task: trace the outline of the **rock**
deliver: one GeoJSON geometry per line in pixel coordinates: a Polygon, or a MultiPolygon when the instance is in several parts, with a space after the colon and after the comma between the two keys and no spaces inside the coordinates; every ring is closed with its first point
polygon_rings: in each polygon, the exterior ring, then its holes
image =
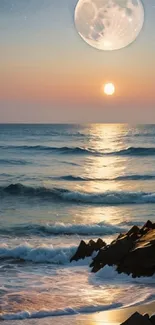
{"type": "Polygon", "coordinates": [[[89,241],[88,244],[83,241],[83,240],[81,241],[79,246],[75,254],[70,260],[71,263],[73,260],[78,261],[80,259],[85,259],[83,258],[91,256],[94,251],[97,251],[103,247],[107,245],[106,244],[103,240],[99,238],[96,242],[92,240],[89,241]]]}
{"type": "Polygon", "coordinates": [[[147,313],[143,314],[143,318],[144,318],[148,320],[149,320],[149,315],[150,314],[147,313]]]}
{"type": "Polygon", "coordinates": [[[122,233],[118,235],[117,240],[122,238],[123,236],[124,238],[124,233],[123,235],[122,233]]]}
{"type": "Polygon", "coordinates": [[[148,232],[149,230],[154,229],[155,229],[155,223],[152,223],[149,219],[140,230],[140,232],[142,235],[148,232]]]}
{"type": "Polygon", "coordinates": [[[129,236],[135,234],[136,235],[140,233],[140,229],[136,226],[134,226],[127,232],[127,236],[129,236]]]}
{"type": "Polygon", "coordinates": [[[103,247],[107,246],[106,245],[106,244],[103,240],[99,238],[96,243],[96,251],[97,251],[103,247]]]}
{"type": "Polygon", "coordinates": [[[155,314],[151,316],[150,319],[151,324],[155,325],[155,314]]]}
{"type": "Polygon", "coordinates": [[[106,254],[108,250],[108,247],[110,246],[107,246],[99,250],[99,252],[96,257],[95,257],[90,265],[90,267],[93,267],[92,272],[96,273],[97,272],[107,264],[105,261],[106,254]]]}
{"type": "Polygon", "coordinates": [[[87,244],[82,240],[80,243],[80,244],[75,254],[70,260],[71,263],[73,260],[78,261],[78,259],[83,259],[85,256],[85,252],[87,248],[87,244]]]}
{"type": "Polygon", "coordinates": [[[96,272],[102,268],[106,265],[110,265],[109,266],[118,264],[126,255],[131,250],[133,246],[133,240],[127,237],[124,238],[124,237],[120,239],[112,243],[112,244],[101,249],[100,250],[98,254],[93,260],[93,261],[90,266],[93,267],[92,272],[96,272]]]}
{"type": "Polygon", "coordinates": [[[155,229],[155,224],[153,223],[149,220],[144,224],[143,228],[155,229]]]}
{"type": "Polygon", "coordinates": [[[154,254],[155,250],[155,245],[147,245],[145,246],[139,247],[132,250],[127,254],[118,266],[117,269],[120,272],[118,273],[122,272],[130,274],[134,277],[147,276],[151,276],[154,274],[155,270],[155,258],[154,254]]]}
{"type": "Polygon", "coordinates": [[[147,228],[152,229],[152,226],[153,224],[149,219],[144,225],[142,228],[147,228]]]}
{"type": "Polygon", "coordinates": [[[93,260],[90,266],[92,267],[92,272],[97,272],[106,265],[116,265],[118,273],[132,274],[133,278],[144,276],[152,276],[155,272],[155,254],[154,256],[155,248],[155,233],[154,224],[148,221],[144,226],[151,227],[153,228],[148,230],[142,235],[140,235],[140,229],[136,226],[132,227],[128,233],[120,236],[109,245],[104,248],[100,249],[97,256],[93,260]]]}
{"type": "Polygon", "coordinates": [[[124,322],[120,325],[151,325],[151,323],[149,319],[145,316],[143,316],[137,312],[136,312],[124,322]]]}
{"type": "Polygon", "coordinates": [[[91,256],[94,251],[98,251],[97,256],[93,258],[92,262],[89,267],[92,267],[92,272],[97,272],[106,265],[110,266],[115,265],[118,273],[125,273],[129,276],[131,274],[133,278],[144,276],[152,276],[155,272],[155,224],[148,220],[141,229],[134,225],[128,232],[124,234],[120,234],[110,245],[106,245],[106,244],[100,237],[97,241],[91,240],[87,243],[82,240],[75,254],[70,261],[82,259],[86,257],[91,256]]]}

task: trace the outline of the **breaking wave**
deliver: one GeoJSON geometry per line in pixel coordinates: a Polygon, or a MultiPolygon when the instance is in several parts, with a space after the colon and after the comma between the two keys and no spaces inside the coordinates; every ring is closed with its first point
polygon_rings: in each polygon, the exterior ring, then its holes
{"type": "Polygon", "coordinates": [[[58,316],[66,316],[79,314],[86,314],[98,312],[107,310],[114,309],[122,307],[122,304],[120,303],[115,303],[111,305],[94,305],[82,306],[78,308],[72,309],[74,308],[69,308],[54,310],[49,311],[47,310],[41,310],[37,312],[33,312],[25,311],[17,313],[13,313],[7,314],[8,313],[3,314],[0,316],[0,320],[14,320],[33,319],[39,319],[47,317],[58,316]]]}
{"type": "Polygon", "coordinates": [[[37,247],[34,247],[28,244],[22,245],[20,245],[16,247],[11,248],[7,245],[3,244],[5,245],[0,245],[0,259],[3,260],[11,259],[16,260],[27,261],[35,263],[47,263],[64,265],[68,263],[71,257],[75,252],[77,248],[78,247],[71,246],[73,247],[57,247],[55,248],[51,245],[50,247],[45,245],[37,247]]]}
{"type": "Polygon", "coordinates": [[[102,223],[94,224],[67,224],[63,223],[43,224],[32,224],[18,225],[6,228],[0,228],[0,233],[1,235],[18,236],[27,236],[31,235],[40,236],[46,236],[71,235],[96,236],[100,236],[111,235],[113,234],[122,232],[127,230],[127,225],[119,226],[108,224],[104,222],[100,222],[102,223]]]}
{"type": "Polygon", "coordinates": [[[41,199],[47,199],[51,201],[58,201],[72,203],[88,204],[111,205],[136,204],[144,204],[155,203],[155,192],[139,192],[117,191],[93,192],[87,192],[71,191],[67,189],[63,188],[57,188],[35,187],[27,186],[20,184],[11,184],[8,186],[0,187],[0,196],[21,196],[31,198],[37,197],[41,199]]]}

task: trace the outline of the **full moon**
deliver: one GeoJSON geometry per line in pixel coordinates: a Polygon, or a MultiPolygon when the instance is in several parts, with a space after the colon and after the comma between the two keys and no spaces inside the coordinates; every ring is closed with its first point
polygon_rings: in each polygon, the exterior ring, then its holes
{"type": "Polygon", "coordinates": [[[132,43],[138,36],[143,26],[144,20],[144,8],[142,4],[141,0],[79,0],[75,9],[75,25],[78,32],[82,39],[91,46],[96,48],[100,50],[117,50],[125,47],[132,43]]]}

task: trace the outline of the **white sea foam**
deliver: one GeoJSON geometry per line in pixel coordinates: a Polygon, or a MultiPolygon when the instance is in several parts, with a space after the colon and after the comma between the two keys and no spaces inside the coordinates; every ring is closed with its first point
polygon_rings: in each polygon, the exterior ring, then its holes
{"type": "Polygon", "coordinates": [[[124,308],[138,305],[140,303],[147,303],[151,301],[153,299],[155,299],[155,297],[148,293],[149,294],[145,294],[138,298],[134,300],[129,304],[126,304],[115,302],[109,305],[107,304],[103,305],[101,304],[87,305],[75,308],[68,307],[68,308],[53,310],[46,310],[46,309],[34,312],[30,312],[26,310],[16,313],[2,313],[0,317],[0,320],[14,320],[35,319],[40,319],[48,317],[70,316],[72,315],[81,314],[90,314],[92,313],[106,311],[119,308],[124,308]]]}
{"type": "Polygon", "coordinates": [[[151,277],[147,277],[133,278],[130,274],[129,276],[123,273],[119,274],[118,273],[116,270],[116,267],[106,265],[105,267],[100,270],[95,274],[91,274],[90,279],[93,283],[99,282],[99,281],[103,282],[111,280],[110,281],[110,283],[114,282],[117,283],[117,282],[122,284],[122,283],[145,284],[143,283],[148,284],[155,283],[155,275],[151,277]]]}
{"type": "Polygon", "coordinates": [[[105,222],[88,224],[74,224],[59,222],[55,222],[57,223],[41,224],[26,224],[18,226],[15,226],[6,228],[2,228],[0,229],[0,233],[5,234],[22,236],[25,235],[32,234],[41,236],[42,235],[71,235],[98,236],[111,235],[117,233],[123,232],[127,230],[127,227],[123,227],[118,225],[113,225],[105,222]]]}
{"type": "Polygon", "coordinates": [[[155,203],[155,193],[134,192],[125,192],[121,191],[113,192],[110,191],[98,193],[89,193],[75,192],[71,192],[67,192],[61,193],[60,197],[64,200],[69,201],[84,203],[94,204],[111,205],[133,204],[138,204],[155,203]]]}
{"type": "Polygon", "coordinates": [[[48,311],[49,310],[43,310],[36,312],[30,313],[32,312],[27,311],[23,311],[18,313],[5,313],[0,316],[0,320],[15,320],[28,319],[39,318],[37,319],[48,317],[56,316],[75,315],[80,313],[84,314],[102,311],[108,310],[121,307],[122,305],[119,303],[114,303],[116,304],[108,305],[97,305],[83,306],[76,309],[70,308],[61,309],[48,311]]]}
{"type": "Polygon", "coordinates": [[[58,188],[34,187],[28,186],[18,183],[16,184],[11,184],[6,187],[4,186],[0,187],[0,196],[6,196],[10,195],[23,196],[26,200],[26,197],[38,197],[43,200],[47,199],[51,201],[58,201],[78,203],[85,204],[113,205],[134,204],[138,204],[155,203],[155,192],[144,192],[138,191],[140,192],[116,191],[92,192],[73,191],[63,188],[58,188]]]}
{"type": "Polygon", "coordinates": [[[102,223],[94,224],[71,224],[57,223],[53,225],[47,225],[46,227],[46,231],[50,233],[57,234],[64,234],[71,235],[75,234],[84,235],[99,235],[103,236],[104,235],[111,234],[123,231],[124,229],[125,228],[114,225],[108,224],[104,222],[100,222],[102,223]]]}
{"type": "Polygon", "coordinates": [[[35,263],[45,263],[60,264],[65,265],[63,264],[69,263],[69,261],[71,257],[75,252],[77,248],[76,246],[66,247],[61,247],[55,248],[51,245],[52,246],[45,246],[45,245],[38,247],[34,247],[28,244],[23,244],[25,245],[20,245],[16,247],[11,248],[7,245],[1,245],[0,248],[0,258],[3,259],[20,259],[26,261],[31,261],[35,263]]]}

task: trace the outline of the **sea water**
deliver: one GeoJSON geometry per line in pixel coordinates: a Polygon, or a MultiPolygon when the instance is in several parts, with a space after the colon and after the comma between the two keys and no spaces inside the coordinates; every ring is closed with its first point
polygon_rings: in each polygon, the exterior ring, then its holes
{"type": "Polygon", "coordinates": [[[0,318],[13,320],[29,318],[43,318],[47,316],[62,316],[88,313],[134,305],[155,299],[155,277],[134,279],[130,276],[117,274],[115,268],[107,266],[96,274],[92,274],[89,266],[91,258],[70,263],[70,259],[76,250],[81,239],[88,240],[101,237],[108,243],[120,233],[126,231],[134,224],[140,226],[149,219],[155,222],[155,125],[138,125],[140,126],[102,124],[82,125],[4,125],[0,126],[0,318]]]}

